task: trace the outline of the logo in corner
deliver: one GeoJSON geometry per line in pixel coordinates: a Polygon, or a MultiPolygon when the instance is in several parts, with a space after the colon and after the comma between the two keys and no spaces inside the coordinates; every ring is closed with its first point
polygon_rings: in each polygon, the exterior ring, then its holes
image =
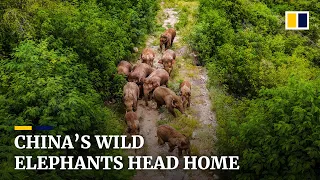
{"type": "Polygon", "coordinates": [[[285,14],[285,29],[288,30],[309,30],[309,11],[286,11],[285,14]]]}

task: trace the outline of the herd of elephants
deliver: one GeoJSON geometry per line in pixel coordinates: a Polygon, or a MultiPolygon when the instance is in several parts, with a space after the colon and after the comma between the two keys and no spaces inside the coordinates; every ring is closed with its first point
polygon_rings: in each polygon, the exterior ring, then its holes
{"type": "MultiPolygon", "coordinates": [[[[125,119],[127,124],[127,132],[131,135],[139,135],[139,119],[136,111],[137,109],[138,99],[143,96],[147,107],[148,105],[148,101],[153,98],[157,104],[157,108],[159,108],[163,105],[165,105],[169,112],[175,117],[174,107],[184,114],[184,109],[190,106],[191,86],[190,82],[184,80],[180,85],[180,95],[178,96],[175,92],[168,88],[167,84],[175,62],[176,55],[174,51],[170,49],[176,35],[176,31],[172,28],[168,28],[160,37],[160,52],[163,53],[161,59],[157,62],[163,65],[163,69],[159,68],[157,69],[153,68],[153,62],[155,58],[155,52],[150,48],[145,48],[142,52],[140,57],[142,62],[132,67],[131,63],[122,60],[118,65],[118,74],[122,74],[126,76],[128,81],[123,88],[123,99],[126,109],[125,119]],[[165,47],[165,51],[163,52],[163,44],[165,47]]],[[[172,152],[177,146],[178,150],[178,155],[181,156],[183,149],[189,156],[190,152],[190,143],[189,138],[182,134],[172,127],[168,125],[160,125],[157,129],[158,144],[163,145],[166,141],[169,146],[169,152],[172,152]]]]}

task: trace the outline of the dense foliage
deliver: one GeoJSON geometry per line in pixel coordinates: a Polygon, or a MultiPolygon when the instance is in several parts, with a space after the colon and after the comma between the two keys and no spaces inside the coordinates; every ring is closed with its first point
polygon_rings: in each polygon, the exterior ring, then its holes
{"type": "Polygon", "coordinates": [[[320,42],[319,1],[262,1],[240,0],[201,0],[198,23],[192,35],[190,43],[199,54],[200,60],[208,67],[213,95],[213,102],[215,106],[219,126],[217,130],[218,141],[217,147],[220,154],[240,155],[240,171],[233,174],[240,179],[314,179],[320,176],[320,147],[319,140],[320,134],[319,117],[320,100],[319,83],[320,42]],[[284,30],[284,10],[310,10],[310,31],[298,32],[284,30]]]}
{"type": "Polygon", "coordinates": [[[40,179],[44,177],[52,179],[87,179],[92,177],[110,179],[127,179],[130,174],[125,171],[121,173],[112,171],[83,171],[79,172],[65,171],[14,171],[14,155],[82,155],[90,154],[91,155],[117,154],[121,152],[99,151],[93,148],[89,151],[73,150],[74,151],[17,150],[13,144],[15,136],[22,133],[13,130],[13,125],[50,125],[56,128],[49,132],[24,132],[27,134],[40,133],[61,134],[122,134],[122,128],[121,123],[113,110],[103,106],[103,102],[112,98],[119,98],[122,93],[122,87],[125,82],[124,78],[116,74],[116,64],[120,61],[129,57],[134,46],[140,42],[147,33],[151,31],[157,8],[157,2],[152,0],[127,0],[123,1],[109,0],[74,0],[70,1],[50,0],[35,1],[31,0],[5,0],[0,3],[0,101],[0,173],[2,179],[21,179],[25,178],[40,179]]]}
{"type": "Polygon", "coordinates": [[[120,78],[113,75],[115,71],[115,65],[121,60],[129,56],[134,45],[138,43],[139,39],[150,30],[157,6],[155,2],[150,0],[124,1],[90,1],[83,3],[80,1],[64,2],[47,0],[39,1],[24,0],[19,3],[14,3],[8,0],[3,3],[3,7],[0,7],[3,19],[0,23],[0,32],[1,40],[0,45],[1,49],[0,56],[9,57],[15,47],[19,44],[21,40],[28,39],[37,40],[51,38],[50,48],[55,49],[59,48],[60,43],[62,48],[71,48],[76,52],[79,57],[79,63],[86,64],[91,73],[90,77],[96,90],[100,92],[103,98],[107,99],[116,94],[119,98],[122,83],[120,78]]]}

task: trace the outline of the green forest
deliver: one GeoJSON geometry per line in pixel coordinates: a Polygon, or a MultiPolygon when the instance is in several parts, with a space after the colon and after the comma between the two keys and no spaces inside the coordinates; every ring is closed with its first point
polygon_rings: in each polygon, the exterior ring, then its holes
{"type": "MultiPolygon", "coordinates": [[[[24,132],[13,131],[13,125],[50,125],[56,128],[49,134],[71,135],[76,133],[81,134],[122,134],[123,130],[119,116],[110,108],[104,107],[104,103],[112,98],[117,99],[122,98],[122,87],[125,82],[124,77],[116,74],[116,66],[121,60],[130,58],[134,46],[143,40],[144,36],[152,31],[154,19],[158,6],[157,2],[152,0],[127,0],[123,1],[113,0],[43,0],[39,1],[31,0],[1,0],[0,5],[0,130],[0,169],[1,179],[41,179],[45,177],[51,179],[89,179],[94,177],[98,179],[126,179],[133,174],[125,171],[121,173],[114,171],[18,171],[14,170],[14,155],[65,155],[124,154],[120,152],[102,152],[91,148],[90,151],[71,150],[67,151],[33,150],[17,150],[13,144],[15,136],[24,132]]],[[[33,134],[36,132],[26,132],[26,134],[33,134]]]]}
{"type": "Polygon", "coordinates": [[[198,21],[189,43],[199,52],[199,59],[208,68],[214,108],[217,114],[218,127],[217,132],[218,141],[216,145],[219,153],[223,155],[230,154],[240,155],[240,171],[232,174],[232,178],[243,179],[316,179],[320,177],[320,93],[319,89],[320,81],[320,12],[320,2],[316,0],[286,1],[278,1],[264,0],[260,1],[246,0],[201,0],[198,21]],[[284,11],[310,11],[310,31],[286,31],[284,21],[284,11]]]}
{"type": "Polygon", "coordinates": [[[137,56],[134,52],[134,47],[139,47],[144,44],[148,35],[164,29],[156,27],[157,17],[162,2],[179,5],[185,2],[194,2],[199,5],[194,19],[188,19],[189,11],[185,6],[179,13],[180,17],[177,27],[177,33],[183,31],[183,38],[197,55],[201,65],[207,69],[209,80],[207,86],[217,121],[216,134],[217,140],[212,148],[218,155],[239,156],[240,171],[226,171],[226,179],[290,179],[294,180],[307,179],[319,179],[320,173],[320,1],[316,0],[178,0],[147,0],[1,0],[0,6],[0,179],[131,179],[135,172],[126,170],[62,171],[14,171],[15,155],[25,156],[52,155],[60,156],[111,155],[127,156],[126,152],[119,150],[100,150],[96,147],[89,150],[83,150],[78,147],[73,150],[18,150],[14,145],[14,138],[20,134],[84,135],[105,134],[124,134],[123,109],[119,110],[118,106],[122,107],[122,90],[126,80],[124,76],[117,74],[117,64],[123,60],[132,61],[137,56]],[[285,31],[285,11],[310,11],[310,29],[305,31],[285,31]],[[14,131],[14,125],[47,125],[55,127],[53,131],[14,131]]]}

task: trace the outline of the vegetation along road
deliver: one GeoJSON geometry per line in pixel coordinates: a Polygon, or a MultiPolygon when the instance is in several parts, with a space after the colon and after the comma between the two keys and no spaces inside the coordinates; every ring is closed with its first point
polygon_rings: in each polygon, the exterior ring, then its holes
{"type": "MultiPolygon", "coordinates": [[[[175,179],[318,179],[320,175],[320,67],[320,0],[280,1],[258,0],[66,0],[0,0],[0,179],[175,179]],[[15,156],[49,156],[109,156],[146,155],[157,156],[178,155],[179,149],[185,153],[190,150],[191,155],[228,155],[239,156],[240,169],[236,171],[186,171],[179,168],[175,171],[135,171],[124,169],[120,170],[72,171],[15,171],[15,156]],[[136,133],[137,126],[145,139],[145,146],[137,151],[111,150],[101,150],[93,145],[88,151],[76,146],[74,150],[49,150],[27,149],[21,151],[13,145],[15,137],[20,134],[83,135],[136,133]],[[309,31],[285,31],[285,11],[309,11],[309,31]],[[138,98],[140,87],[153,81],[143,81],[151,74],[156,79],[153,98],[147,107],[143,97],[138,98]],[[42,125],[55,127],[49,131],[14,131],[14,125],[36,126],[42,125]],[[127,77],[116,72],[121,60],[130,69],[127,77]],[[129,67],[151,61],[154,54],[153,63],[141,65],[138,80],[134,76],[134,70],[129,67]],[[165,53],[160,51],[160,39],[170,49],[165,53]],[[190,95],[190,107],[181,106],[190,95]],[[178,147],[168,153],[170,143],[178,147]],[[175,139],[161,146],[162,141],[167,141],[166,137],[175,139]],[[175,36],[171,47],[168,40],[175,36]]],[[[124,161],[124,168],[129,164],[124,161]]]]}

